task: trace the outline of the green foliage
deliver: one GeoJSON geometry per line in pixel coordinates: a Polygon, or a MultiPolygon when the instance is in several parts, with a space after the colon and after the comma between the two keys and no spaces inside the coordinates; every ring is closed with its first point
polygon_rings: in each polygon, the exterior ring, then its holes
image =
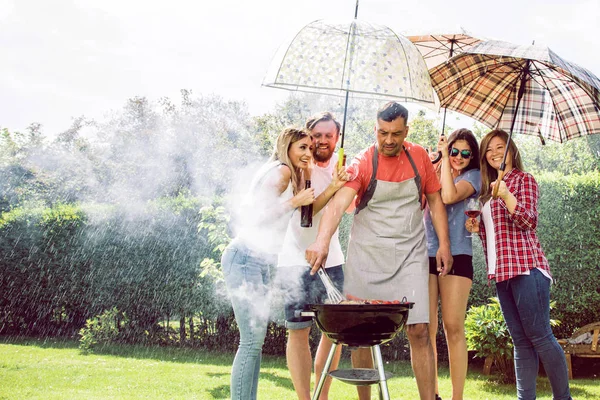
{"type": "Polygon", "coordinates": [[[51,209],[33,208],[16,208],[0,216],[0,267],[2,271],[0,278],[0,306],[4,311],[0,316],[0,328],[5,331],[27,331],[31,333],[57,334],[63,330],[83,323],[86,310],[85,291],[86,265],[74,262],[74,252],[82,228],[85,223],[85,218],[76,206],[58,205],[51,209]]]}
{"type": "Polygon", "coordinates": [[[200,264],[201,271],[200,276],[205,283],[206,287],[203,293],[205,305],[202,309],[203,315],[214,318],[222,317],[227,318],[231,316],[231,307],[229,301],[222,295],[218,293],[225,293],[224,279],[220,261],[224,250],[231,241],[228,230],[228,225],[231,218],[224,207],[211,205],[203,207],[200,211],[200,221],[198,225],[198,231],[206,236],[208,245],[211,250],[203,259],[200,264]]]}
{"type": "Polygon", "coordinates": [[[563,175],[574,175],[600,171],[600,153],[594,150],[600,142],[600,137],[597,135],[587,138],[580,138],[568,141],[564,143],[558,143],[551,141],[546,141],[546,145],[541,145],[539,138],[532,137],[523,135],[519,135],[515,140],[522,155],[526,170],[536,175],[546,172],[563,175]]]}
{"type": "Polygon", "coordinates": [[[552,275],[554,279],[551,296],[557,302],[556,315],[563,323],[554,333],[559,337],[569,337],[574,330],[589,323],[597,321],[600,304],[600,232],[598,221],[600,214],[600,172],[591,172],[581,175],[562,176],[558,174],[544,174],[537,177],[540,190],[538,233],[545,254],[549,261],[552,275]]]}
{"type": "Polygon", "coordinates": [[[214,257],[220,258],[227,245],[230,243],[231,239],[228,233],[228,224],[231,218],[223,206],[213,207],[215,206],[207,206],[200,209],[201,220],[198,226],[199,231],[206,230],[209,243],[213,246],[214,257]]]}
{"type": "Polygon", "coordinates": [[[468,349],[475,352],[476,356],[482,358],[490,357],[507,358],[512,358],[513,354],[513,344],[501,310],[498,298],[492,297],[487,305],[473,306],[468,310],[465,322],[465,332],[467,340],[468,349]]]}
{"type": "Polygon", "coordinates": [[[85,325],[79,332],[79,349],[85,354],[92,353],[98,345],[104,345],[117,342],[121,331],[122,325],[128,322],[126,315],[122,313],[115,307],[113,307],[92,318],[87,320],[85,325]]]}
{"type": "MultiPolygon", "coordinates": [[[[500,375],[500,379],[506,382],[513,382],[515,378],[513,364],[512,362],[514,345],[501,310],[500,302],[497,297],[491,297],[488,304],[477,306],[471,306],[467,312],[465,323],[465,333],[468,350],[474,351],[476,357],[484,358],[491,357],[499,371],[500,375]]],[[[555,327],[561,324],[560,320],[552,319],[550,321],[551,326],[555,327]]],[[[554,309],[556,305],[556,301],[550,301],[550,310],[554,309]]]]}
{"type": "MultiPolygon", "coordinates": [[[[420,111],[410,120],[409,127],[409,133],[407,139],[410,142],[416,143],[428,149],[430,146],[435,151],[437,151],[437,145],[439,138],[441,129],[436,120],[428,119],[424,111],[420,111]]],[[[449,126],[446,126],[446,130],[448,130],[449,126]]]]}
{"type": "Polygon", "coordinates": [[[491,357],[499,370],[501,379],[505,377],[509,380],[514,380],[514,370],[510,361],[513,359],[513,343],[500,308],[500,304],[497,298],[493,297],[487,305],[473,306],[468,310],[465,322],[465,332],[468,349],[474,351],[476,356],[483,358],[491,357]]]}

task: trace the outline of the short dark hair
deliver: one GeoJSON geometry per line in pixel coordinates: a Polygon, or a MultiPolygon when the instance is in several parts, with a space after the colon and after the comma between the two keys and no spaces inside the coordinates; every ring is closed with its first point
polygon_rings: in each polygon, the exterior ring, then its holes
{"type": "Polygon", "coordinates": [[[333,121],[337,129],[337,133],[339,136],[341,125],[335,118],[332,113],[328,112],[321,112],[310,117],[306,122],[305,126],[308,131],[312,131],[317,124],[321,122],[333,121]]]}
{"type": "Polygon", "coordinates": [[[408,111],[405,107],[394,101],[390,101],[382,106],[377,112],[377,119],[389,122],[393,121],[400,117],[403,117],[405,124],[408,120],[408,111]]]}

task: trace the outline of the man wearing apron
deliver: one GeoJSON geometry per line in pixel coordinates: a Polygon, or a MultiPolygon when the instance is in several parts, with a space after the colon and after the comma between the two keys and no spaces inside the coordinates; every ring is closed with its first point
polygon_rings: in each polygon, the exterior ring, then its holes
{"type": "MultiPolygon", "coordinates": [[[[422,147],[404,141],[408,132],[408,110],[396,102],[389,102],[378,111],[375,129],[377,143],[361,152],[353,161],[347,172],[358,176],[340,189],[329,203],[320,223],[317,239],[305,252],[314,274],[327,258],[330,240],[341,220],[343,214],[356,196],[356,209],[348,247],[346,265],[344,271],[344,293],[365,299],[400,300],[404,297],[415,303],[409,314],[406,329],[411,349],[412,364],[421,399],[435,399],[434,358],[428,334],[429,310],[428,284],[429,272],[425,233],[423,224],[422,197],[424,193],[430,207],[433,224],[440,241],[440,247],[436,256],[439,271],[444,276],[452,266],[446,211],[441,199],[439,181],[426,152],[422,147]]],[[[369,348],[362,348],[352,352],[353,366],[357,368],[373,367],[369,348]]],[[[359,387],[359,399],[370,399],[370,387],[359,387]]]]}

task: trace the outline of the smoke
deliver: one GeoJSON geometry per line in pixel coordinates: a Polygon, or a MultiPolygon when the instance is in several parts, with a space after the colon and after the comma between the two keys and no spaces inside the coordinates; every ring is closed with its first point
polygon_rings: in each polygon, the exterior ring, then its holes
{"type": "Polygon", "coordinates": [[[177,106],[166,99],[161,100],[162,110],[144,98],[130,99],[122,110],[112,111],[105,120],[95,121],[77,118],[70,129],[60,134],[53,140],[24,148],[26,165],[35,172],[46,187],[45,199],[48,203],[61,202],[100,202],[120,205],[133,214],[148,201],[162,197],[172,197],[184,192],[194,196],[210,198],[223,194],[228,190],[231,177],[244,170],[246,164],[255,157],[251,137],[249,117],[244,104],[224,101],[218,97],[206,97],[192,98],[189,92],[184,92],[182,104],[177,106]]]}

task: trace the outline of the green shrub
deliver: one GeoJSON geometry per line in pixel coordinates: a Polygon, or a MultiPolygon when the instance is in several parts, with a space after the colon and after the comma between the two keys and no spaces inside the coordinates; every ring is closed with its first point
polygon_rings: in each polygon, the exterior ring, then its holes
{"type": "Polygon", "coordinates": [[[548,260],[554,281],[551,288],[551,298],[557,302],[554,316],[564,323],[554,332],[558,337],[565,338],[570,336],[575,329],[598,320],[598,311],[600,307],[600,236],[600,172],[591,172],[583,175],[562,176],[558,174],[547,174],[536,176],[540,189],[538,233],[542,247],[548,260]]]}
{"type": "Polygon", "coordinates": [[[87,320],[84,328],[79,331],[80,339],[80,343],[79,348],[84,354],[91,353],[97,345],[109,344],[117,341],[121,332],[121,327],[123,323],[127,323],[127,317],[114,306],[111,310],[106,310],[101,314],[87,320]]]}
{"type": "Polygon", "coordinates": [[[491,357],[500,374],[501,379],[508,381],[514,381],[514,369],[512,368],[513,350],[513,344],[501,310],[498,298],[492,297],[489,304],[478,306],[473,306],[468,310],[465,322],[465,331],[467,342],[468,350],[475,351],[475,356],[483,358],[491,357]]]}
{"type": "MultiPolygon", "coordinates": [[[[473,306],[468,310],[465,322],[465,332],[468,350],[475,351],[475,356],[482,358],[491,357],[500,375],[500,380],[507,383],[512,383],[515,379],[513,364],[513,343],[501,310],[499,299],[493,296],[488,304],[479,306],[473,306]]],[[[550,319],[550,324],[554,327],[559,326],[561,322],[555,319],[550,319]]],[[[557,302],[551,300],[550,305],[551,311],[555,306],[557,302]]]]}

